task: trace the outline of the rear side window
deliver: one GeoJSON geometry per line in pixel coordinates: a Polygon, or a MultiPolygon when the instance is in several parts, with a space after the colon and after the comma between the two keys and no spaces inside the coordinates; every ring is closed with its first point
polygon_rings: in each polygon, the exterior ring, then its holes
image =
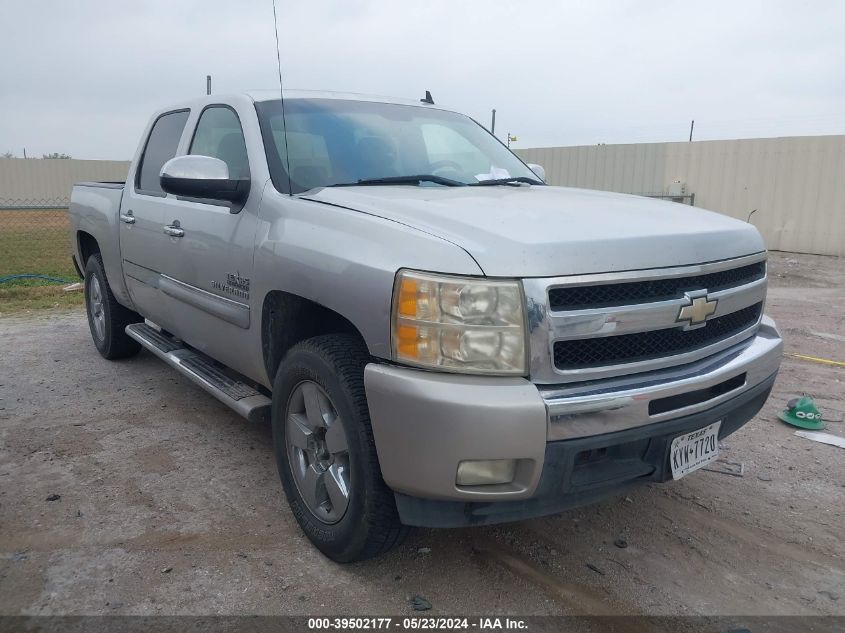
{"type": "Polygon", "coordinates": [[[159,195],[165,195],[160,185],[160,172],[164,163],[175,156],[180,139],[189,115],[188,110],[165,114],[159,117],[154,124],[149,136],[141,159],[141,163],[136,182],[136,188],[143,193],[159,195]]]}
{"type": "Polygon", "coordinates": [[[202,155],[217,158],[227,163],[230,178],[239,179],[249,177],[249,170],[245,140],[241,125],[236,113],[230,107],[220,106],[213,106],[205,109],[202,114],[196,128],[189,152],[194,155],[202,155]]]}

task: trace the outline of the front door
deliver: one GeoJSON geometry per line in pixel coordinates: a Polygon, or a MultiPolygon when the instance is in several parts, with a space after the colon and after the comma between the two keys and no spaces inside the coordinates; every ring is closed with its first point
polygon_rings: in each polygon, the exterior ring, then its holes
{"type": "MultiPolygon", "coordinates": [[[[233,366],[240,365],[233,350],[249,328],[254,318],[251,312],[250,287],[260,191],[253,190],[244,205],[236,205],[226,202],[177,197],[165,212],[164,225],[177,228],[176,235],[169,236],[170,248],[162,252],[160,286],[168,313],[179,314],[178,323],[172,323],[172,330],[188,343],[215,358],[233,366]]],[[[249,178],[249,164],[244,136],[238,116],[231,107],[220,105],[205,107],[198,120],[188,153],[216,157],[226,162],[231,178],[249,178]]]]}

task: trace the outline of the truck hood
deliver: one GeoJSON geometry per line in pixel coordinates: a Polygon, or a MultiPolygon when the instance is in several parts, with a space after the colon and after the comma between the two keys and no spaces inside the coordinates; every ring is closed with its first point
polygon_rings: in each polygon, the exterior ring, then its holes
{"type": "Polygon", "coordinates": [[[392,220],[443,238],[463,248],[475,259],[486,275],[508,277],[543,277],[608,272],[695,264],[752,254],[765,249],[761,236],[752,225],[722,215],[681,204],[622,194],[548,186],[432,187],[410,186],[365,186],[359,187],[326,188],[307,194],[304,198],[347,208],[392,220]]]}

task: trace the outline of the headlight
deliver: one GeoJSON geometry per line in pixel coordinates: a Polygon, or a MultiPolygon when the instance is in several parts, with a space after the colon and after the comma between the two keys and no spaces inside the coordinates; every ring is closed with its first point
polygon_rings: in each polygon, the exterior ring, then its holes
{"type": "Polygon", "coordinates": [[[399,362],[422,367],[464,373],[526,375],[526,343],[524,305],[521,286],[518,281],[496,281],[481,279],[453,277],[402,270],[397,276],[393,294],[392,339],[393,359],[399,362]]]}

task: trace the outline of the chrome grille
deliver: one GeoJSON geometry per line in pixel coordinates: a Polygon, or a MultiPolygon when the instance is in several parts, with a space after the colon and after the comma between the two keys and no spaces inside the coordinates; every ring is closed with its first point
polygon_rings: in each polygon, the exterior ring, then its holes
{"type": "Polygon", "coordinates": [[[686,277],[594,285],[551,288],[549,292],[549,302],[552,310],[571,310],[660,301],[681,297],[687,291],[706,289],[709,293],[746,284],[762,279],[765,275],[765,262],[760,261],[742,267],[706,274],[686,277]]]}
{"type": "Polygon", "coordinates": [[[522,279],[527,301],[528,326],[531,350],[530,378],[537,384],[556,384],[596,380],[663,369],[696,362],[753,338],[762,318],[767,285],[765,252],[732,260],[663,269],[577,275],[563,277],[522,279]],[[715,310],[702,325],[681,318],[681,310],[706,295],[707,303],[715,303],[715,310]]]}
{"type": "Polygon", "coordinates": [[[567,370],[641,361],[658,358],[667,355],[693,351],[712,344],[738,333],[756,324],[762,313],[762,302],[740,310],[708,321],[699,329],[685,330],[675,327],[639,333],[588,339],[557,341],[554,345],[554,364],[559,369],[567,370]]]}

